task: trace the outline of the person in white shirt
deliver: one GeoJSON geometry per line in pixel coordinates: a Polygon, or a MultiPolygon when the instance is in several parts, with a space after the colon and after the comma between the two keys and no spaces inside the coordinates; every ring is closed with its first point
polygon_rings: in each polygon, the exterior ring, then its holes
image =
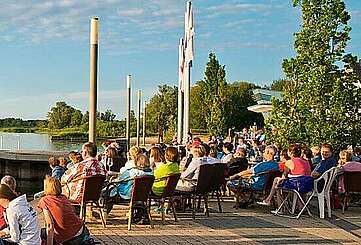
{"type": "Polygon", "coordinates": [[[10,187],[4,184],[0,184],[0,205],[6,208],[6,217],[8,228],[1,231],[0,236],[3,237],[8,237],[2,240],[5,244],[12,243],[23,245],[41,245],[40,227],[36,212],[29,204],[26,199],[26,195],[17,196],[10,188],[10,187]]]}

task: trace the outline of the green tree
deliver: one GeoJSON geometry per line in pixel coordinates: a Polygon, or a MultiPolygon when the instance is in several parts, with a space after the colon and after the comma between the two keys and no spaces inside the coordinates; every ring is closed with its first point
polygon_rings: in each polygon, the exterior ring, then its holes
{"type": "Polygon", "coordinates": [[[210,134],[217,135],[221,135],[225,133],[226,129],[226,110],[225,106],[227,89],[227,84],[225,78],[226,73],[224,65],[220,65],[214,53],[209,53],[209,60],[207,64],[205,72],[205,76],[203,80],[198,82],[201,92],[201,98],[205,105],[208,105],[204,108],[205,110],[205,120],[210,134]]]}
{"type": "Polygon", "coordinates": [[[350,17],[345,8],[343,0],[293,0],[294,6],[302,6],[302,30],[295,34],[295,41],[294,45],[297,55],[293,58],[283,60],[283,68],[289,82],[284,88],[283,100],[273,100],[273,109],[268,125],[278,127],[278,133],[272,137],[284,145],[293,142],[306,142],[309,146],[327,142],[340,149],[350,144],[355,144],[360,137],[360,131],[354,130],[360,128],[360,90],[354,83],[358,80],[353,72],[347,72],[341,65],[354,62],[354,58],[344,53],[351,29],[348,25],[350,17]]]}
{"type": "Polygon", "coordinates": [[[54,129],[60,129],[71,126],[72,115],[75,111],[75,109],[64,102],[56,102],[55,106],[51,108],[50,112],[48,112],[48,124],[49,128],[54,129]]]}
{"type": "Polygon", "coordinates": [[[158,93],[152,97],[146,108],[147,126],[147,130],[158,134],[158,140],[163,141],[165,133],[173,134],[176,129],[177,107],[177,94],[178,92],[177,87],[165,85],[162,85],[157,88],[159,88],[158,93]]]}
{"type": "Polygon", "coordinates": [[[199,82],[197,82],[197,84],[191,87],[190,94],[190,127],[193,129],[199,129],[206,130],[207,128],[207,124],[205,120],[206,110],[207,106],[205,102],[203,100],[203,93],[202,88],[199,84],[199,82]]]}
{"type": "Polygon", "coordinates": [[[272,81],[272,83],[270,89],[273,90],[279,91],[283,91],[286,86],[288,86],[288,82],[290,82],[286,79],[280,79],[272,81]]]}
{"type": "Polygon", "coordinates": [[[107,109],[104,113],[100,113],[100,119],[104,121],[110,121],[108,122],[114,121],[114,120],[116,116],[109,108],[108,111],[107,109]]]}
{"type": "Polygon", "coordinates": [[[242,129],[244,127],[248,127],[254,123],[255,121],[257,125],[263,125],[263,117],[260,113],[256,113],[248,110],[247,107],[257,104],[253,97],[253,93],[252,90],[259,87],[254,84],[246,82],[237,81],[231,84],[228,84],[227,89],[226,114],[226,128],[230,128],[234,127],[238,129],[242,129]]]}
{"type": "Polygon", "coordinates": [[[80,126],[82,123],[83,115],[80,110],[74,110],[72,114],[71,115],[71,123],[70,121],[71,126],[76,127],[76,126],[80,126]]]}

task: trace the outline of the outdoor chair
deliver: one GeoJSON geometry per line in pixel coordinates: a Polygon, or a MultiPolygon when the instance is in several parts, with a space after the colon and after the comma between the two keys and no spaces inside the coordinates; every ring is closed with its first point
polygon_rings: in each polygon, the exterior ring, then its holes
{"type": "Polygon", "coordinates": [[[214,164],[205,164],[200,166],[199,174],[196,186],[194,190],[189,192],[185,191],[177,191],[175,195],[183,196],[181,198],[190,198],[192,201],[192,217],[195,221],[196,203],[197,197],[204,200],[204,208],[206,216],[209,217],[208,200],[208,193],[214,191],[216,192],[218,201],[219,208],[220,212],[222,211],[219,198],[219,192],[222,185],[224,181],[224,173],[226,165],[222,163],[218,163],[214,164]]]}
{"type": "Polygon", "coordinates": [[[236,196],[236,206],[240,205],[239,201],[239,197],[241,193],[245,193],[249,194],[249,197],[247,203],[246,201],[246,205],[254,203],[257,198],[257,196],[261,196],[261,199],[264,200],[268,195],[269,194],[273,184],[274,180],[277,177],[281,177],[283,173],[278,170],[271,170],[269,171],[261,172],[256,175],[258,177],[265,176],[265,183],[262,190],[258,190],[252,189],[251,185],[245,187],[241,187],[237,189],[235,194],[236,196]]]}
{"type": "Polygon", "coordinates": [[[106,223],[102,212],[102,208],[99,203],[99,200],[102,189],[106,176],[104,175],[96,175],[92,176],[88,176],[83,178],[83,196],[81,202],[79,203],[72,202],[72,205],[76,206],[80,206],[80,217],[84,222],[85,224],[86,216],[86,205],[90,203],[91,205],[95,204],[96,206],[94,207],[98,208],[102,223],[104,228],[106,227],[106,223]]]}
{"type": "Polygon", "coordinates": [[[361,191],[361,187],[360,183],[361,177],[361,172],[345,172],[343,173],[344,183],[345,193],[344,195],[342,207],[342,212],[343,214],[346,208],[347,210],[348,204],[348,202],[350,193],[360,193],[361,191]]]}
{"type": "Polygon", "coordinates": [[[161,212],[162,220],[162,224],[164,224],[165,217],[164,204],[168,203],[173,213],[175,221],[177,221],[177,217],[176,210],[174,206],[174,202],[173,197],[175,190],[176,187],[180,177],[180,173],[176,174],[170,175],[161,179],[156,179],[155,182],[160,181],[166,179],[166,185],[163,192],[161,196],[158,196],[153,193],[150,194],[148,207],[150,213],[151,201],[152,200],[161,202],[160,203],[161,212]]]}
{"type": "Polygon", "coordinates": [[[242,159],[238,158],[235,158],[233,162],[232,162],[228,168],[228,175],[231,176],[247,169],[248,167],[248,163],[246,164],[242,164],[242,159]]]}
{"type": "MultiPolygon", "coordinates": [[[[148,215],[150,223],[151,228],[153,228],[152,219],[149,210],[147,206],[148,200],[154,180],[154,176],[148,175],[136,177],[134,179],[131,196],[131,200],[122,200],[113,204],[118,205],[126,205],[130,208],[127,213],[128,221],[128,230],[131,231],[131,225],[133,218],[135,208],[141,210],[148,215]]],[[[111,182],[107,185],[105,193],[107,197],[109,196],[111,189],[121,182],[111,182]]],[[[105,198],[104,203],[104,207],[108,207],[108,203],[109,199],[105,198]]]]}
{"type": "Polygon", "coordinates": [[[325,199],[326,203],[328,212],[328,217],[331,217],[331,199],[330,190],[333,183],[335,179],[337,171],[336,166],[327,171],[322,174],[318,179],[314,180],[314,185],[313,190],[306,202],[304,200],[301,195],[297,190],[293,190],[282,188],[279,190],[288,194],[279,207],[275,212],[276,215],[287,216],[287,215],[280,214],[282,209],[286,204],[293,196],[291,214],[294,214],[295,209],[298,201],[300,201],[303,206],[301,210],[297,215],[293,216],[288,216],[289,217],[298,219],[306,209],[310,216],[312,216],[308,206],[312,198],[317,196],[320,216],[320,218],[324,219],[325,207],[325,199]]]}

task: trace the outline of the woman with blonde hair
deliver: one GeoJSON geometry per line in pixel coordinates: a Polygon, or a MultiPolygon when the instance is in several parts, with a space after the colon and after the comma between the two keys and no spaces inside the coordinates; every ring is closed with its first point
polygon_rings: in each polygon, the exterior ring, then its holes
{"type": "Polygon", "coordinates": [[[58,179],[47,176],[44,180],[44,190],[45,196],[39,201],[38,206],[43,211],[46,225],[46,229],[42,229],[42,238],[47,240],[47,245],[57,244],[70,245],[80,244],[89,237],[89,232],[84,225],[82,220],[77,216],[70,202],[62,193],[61,183],[58,179]]]}
{"type": "Polygon", "coordinates": [[[164,155],[162,151],[159,147],[153,146],[150,150],[149,158],[150,156],[150,165],[153,170],[157,169],[157,168],[165,162],[164,155]]]}

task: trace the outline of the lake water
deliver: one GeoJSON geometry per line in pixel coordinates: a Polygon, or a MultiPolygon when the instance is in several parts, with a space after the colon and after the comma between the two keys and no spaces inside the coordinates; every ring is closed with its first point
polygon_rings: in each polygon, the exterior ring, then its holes
{"type": "Polygon", "coordinates": [[[34,150],[57,151],[63,151],[80,150],[82,143],[78,142],[62,141],[51,141],[50,136],[46,134],[24,133],[8,133],[0,132],[0,149],[15,150],[19,149],[22,150],[34,150]]]}

